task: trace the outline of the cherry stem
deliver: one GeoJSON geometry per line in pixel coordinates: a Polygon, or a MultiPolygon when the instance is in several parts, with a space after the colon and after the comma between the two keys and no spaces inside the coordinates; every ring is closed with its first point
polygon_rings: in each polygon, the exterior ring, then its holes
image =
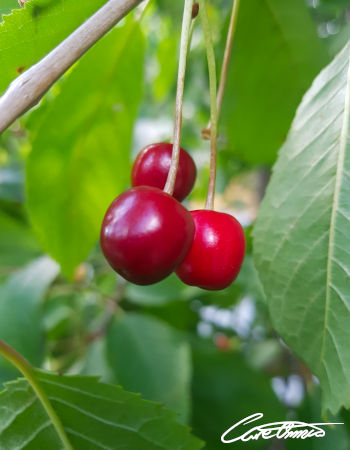
{"type": "Polygon", "coordinates": [[[211,125],[210,142],[210,170],[208,190],[205,208],[208,209],[214,209],[215,186],[216,182],[216,171],[217,149],[217,88],[216,65],[215,58],[212,35],[207,11],[206,0],[199,0],[200,7],[199,10],[201,21],[203,26],[207,56],[209,74],[210,96],[210,121],[211,125]]]}
{"type": "Polygon", "coordinates": [[[178,73],[176,97],[175,114],[174,124],[173,147],[171,163],[166,183],[164,189],[164,191],[171,195],[173,194],[179,162],[180,154],[181,129],[182,123],[183,94],[186,68],[187,56],[190,40],[191,30],[192,14],[193,0],[185,0],[181,35],[180,50],[178,73]]]}
{"type": "Polygon", "coordinates": [[[227,37],[222,67],[218,91],[217,102],[218,120],[219,120],[225,91],[227,80],[229,66],[232,50],[234,38],[237,22],[239,8],[240,4],[240,0],[233,0],[233,5],[227,37]]]}
{"type": "Polygon", "coordinates": [[[1,355],[15,366],[24,376],[30,384],[52,422],[53,425],[66,450],[74,450],[68,438],[61,422],[51,404],[47,396],[38,379],[36,378],[35,373],[32,367],[26,359],[4,341],[0,340],[0,355],[1,355]]]}
{"type": "MultiPolygon", "coordinates": [[[[237,22],[239,8],[240,4],[240,0],[233,0],[233,5],[230,20],[227,37],[224,54],[222,67],[220,77],[217,99],[217,116],[218,122],[220,117],[225,90],[227,82],[228,73],[229,67],[232,51],[237,22]]],[[[210,121],[207,126],[203,131],[203,138],[208,139],[210,135],[211,125],[210,121]]]]}

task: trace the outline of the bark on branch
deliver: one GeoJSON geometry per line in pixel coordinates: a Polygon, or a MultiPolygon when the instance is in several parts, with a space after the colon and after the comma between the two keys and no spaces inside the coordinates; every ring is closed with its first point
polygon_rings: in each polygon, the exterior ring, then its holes
{"type": "Polygon", "coordinates": [[[20,116],[38,102],[52,85],[69,68],[95,43],[105,34],[129,12],[139,4],[143,0],[109,0],[107,3],[41,60],[13,81],[5,93],[0,99],[0,134],[20,116]]]}

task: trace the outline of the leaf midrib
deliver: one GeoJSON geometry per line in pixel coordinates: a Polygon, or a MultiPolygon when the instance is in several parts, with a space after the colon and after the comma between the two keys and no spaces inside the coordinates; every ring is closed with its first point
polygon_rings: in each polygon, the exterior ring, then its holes
{"type": "MultiPolygon", "coordinates": [[[[349,135],[350,105],[350,59],[348,54],[348,71],[347,75],[344,111],[344,116],[340,140],[340,146],[337,164],[335,186],[330,226],[327,267],[326,286],[326,292],[325,311],[324,324],[322,336],[322,341],[320,357],[320,362],[325,367],[325,361],[324,356],[325,350],[326,334],[328,326],[328,316],[330,304],[330,295],[332,280],[332,263],[334,255],[334,246],[337,214],[339,207],[339,202],[342,178],[343,178],[344,164],[347,144],[347,139],[349,135]]],[[[350,47],[348,45],[348,52],[350,47]]]]}

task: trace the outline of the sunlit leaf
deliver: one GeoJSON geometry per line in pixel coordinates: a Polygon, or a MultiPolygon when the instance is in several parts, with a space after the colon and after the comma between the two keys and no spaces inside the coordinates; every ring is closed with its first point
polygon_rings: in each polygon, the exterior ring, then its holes
{"type": "Polygon", "coordinates": [[[143,37],[137,25],[131,22],[121,28],[117,28],[91,49],[60,87],[60,92],[52,101],[45,104],[43,117],[35,119],[40,123],[39,130],[33,133],[32,151],[27,163],[27,185],[29,212],[36,231],[46,250],[60,263],[65,274],[71,277],[75,267],[86,258],[93,245],[98,241],[99,232],[104,214],[111,201],[116,197],[129,181],[129,155],[133,126],[141,94],[143,58],[143,37]]]}
{"type": "Polygon", "coordinates": [[[25,8],[20,8],[17,1],[6,0],[2,12],[8,12],[8,8],[17,8],[9,15],[3,16],[3,21],[0,25],[0,65],[1,69],[0,86],[1,93],[13,79],[43,57],[100,7],[104,4],[105,0],[87,0],[83,2],[67,0],[34,0],[26,4],[25,8]]]}

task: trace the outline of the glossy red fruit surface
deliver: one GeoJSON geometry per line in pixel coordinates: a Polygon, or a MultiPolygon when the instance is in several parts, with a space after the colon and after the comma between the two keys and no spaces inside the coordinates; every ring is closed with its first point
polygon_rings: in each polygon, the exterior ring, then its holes
{"type": "Polygon", "coordinates": [[[115,199],[108,210],[102,224],[100,240],[102,251],[113,269],[126,279],[136,284],[146,285],[158,282],[169,275],[183,259],[190,247],[194,236],[194,223],[191,215],[176,199],[157,188],[142,186],[127,190],[115,199]]]}
{"type": "Polygon", "coordinates": [[[185,284],[197,286],[209,290],[218,290],[226,288],[232,283],[239,273],[244,258],[245,250],[245,238],[243,229],[239,222],[229,214],[208,210],[199,210],[191,212],[195,226],[195,236],[191,247],[185,258],[176,271],[176,273],[185,284]]]}
{"type": "MultiPolygon", "coordinates": [[[[132,186],[151,186],[163,189],[165,185],[170,167],[172,151],[173,146],[169,143],[157,143],[145,147],[138,155],[135,161],[132,169],[131,180],[132,186]]],[[[178,201],[182,201],[191,191],[195,182],[196,176],[196,167],[193,160],[186,150],[180,148],[180,155],[179,166],[176,179],[174,191],[174,196],[178,201]]]]}

